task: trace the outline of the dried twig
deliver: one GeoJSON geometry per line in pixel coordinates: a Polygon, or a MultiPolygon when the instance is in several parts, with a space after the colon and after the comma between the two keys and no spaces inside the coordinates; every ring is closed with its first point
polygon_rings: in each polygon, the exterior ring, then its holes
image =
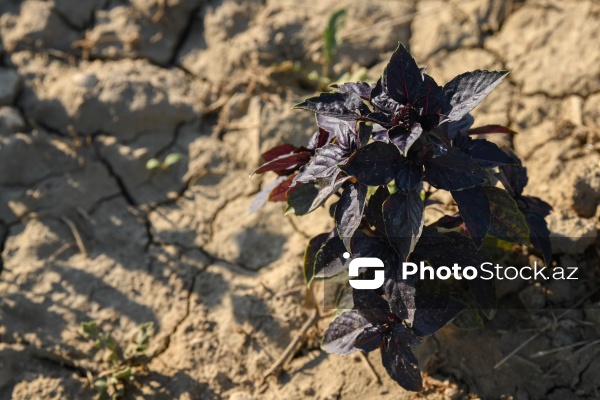
{"type": "Polygon", "coordinates": [[[316,324],[319,319],[319,314],[317,309],[315,308],[307,320],[297,333],[294,338],[282,353],[273,364],[263,375],[260,386],[265,379],[269,376],[275,373],[285,366],[290,358],[295,352],[299,344],[300,344],[306,333],[312,326],[316,324]]]}
{"type": "Polygon", "coordinates": [[[73,222],[72,220],[65,216],[61,216],[61,220],[68,226],[71,231],[73,236],[80,251],[84,256],[84,257],[88,258],[88,253],[85,246],[80,234],[76,226],[73,222]]]}
{"type": "MultiPolygon", "coordinates": [[[[593,343],[593,341],[585,340],[587,341],[582,341],[578,342],[568,345],[559,347],[552,349],[547,350],[539,351],[531,355],[530,354],[530,358],[538,358],[546,355],[551,354],[576,347],[593,343]]],[[[600,342],[600,341],[596,341],[596,342],[600,342]]]]}
{"type": "Polygon", "coordinates": [[[557,322],[570,312],[574,310],[586,300],[596,293],[599,290],[597,289],[589,293],[585,296],[573,306],[558,316],[554,321],[549,323],[512,351],[495,365],[494,369],[498,368],[528,344],[540,335],[549,329],[557,322]]]}

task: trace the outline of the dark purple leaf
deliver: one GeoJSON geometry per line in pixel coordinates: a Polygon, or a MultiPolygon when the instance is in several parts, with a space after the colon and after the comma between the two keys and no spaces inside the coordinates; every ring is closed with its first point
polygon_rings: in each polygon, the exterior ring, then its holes
{"type": "Polygon", "coordinates": [[[346,249],[342,241],[339,236],[335,235],[327,240],[327,242],[323,245],[321,247],[315,256],[314,271],[313,277],[320,279],[332,277],[347,269],[351,259],[345,259],[343,255],[346,249]]]}
{"type": "MultiPolygon", "coordinates": [[[[384,113],[380,112],[373,112],[365,115],[363,119],[379,125],[388,127],[392,125],[393,117],[384,113]]],[[[384,141],[387,141],[387,133],[386,137],[384,141]]],[[[384,129],[384,132],[387,132],[387,129],[384,129]]],[[[384,140],[382,139],[374,139],[377,140],[384,140]]]]}
{"type": "Polygon", "coordinates": [[[358,95],[362,98],[366,100],[370,98],[372,87],[371,85],[365,82],[351,82],[338,85],[331,85],[333,87],[341,92],[348,93],[354,93],[358,95]]]}
{"type": "Polygon", "coordinates": [[[357,143],[358,137],[354,127],[356,123],[352,122],[352,126],[351,124],[344,121],[340,121],[340,123],[336,126],[334,131],[337,143],[341,149],[343,149],[345,155],[349,154],[358,147],[357,143]]]}
{"type": "Polygon", "coordinates": [[[360,289],[362,290],[353,289],[352,293],[354,306],[354,309],[358,311],[373,324],[385,324],[389,322],[387,314],[388,310],[388,304],[379,291],[380,290],[360,289]]]}
{"type": "Polygon", "coordinates": [[[391,334],[388,339],[381,348],[382,363],[390,377],[406,390],[415,391],[419,391],[423,389],[421,374],[418,366],[418,362],[411,351],[409,347],[398,338],[391,334]]]}
{"type": "Polygon", "coordinates": [[[421,158],[409,153],[407,157],[401,157],[399,160],[395,176],[395,184],[398,189],[405,191],[415,190],[422,181],[423,175],[423,164],[421,158]]]}
{"type": "Polygon", "coordinates": [[[386,237],[377,235],[370,235],[360,230],[356,230],[352,243],[353,253],[353,257],[375,257],[384,261],[384,263],[388,263],[393,256],[397,256],[397,254],[390,245],[386,237]]]}
{"type": "Polygon", "coordinates": [[[367,328],[360,333],[356,338],[354,345],[356,348],[361,350],[365,352],[370,352],[382,346],[384,341],[384,334],[388,329],[381,325],[375,325],[367,328]]]}
{"type": "Polygon", "coordinates": [[[307,152],[302,152],[298,153],[290,153],[279,156],[267,162],[252,173],[263,173],[268,171],[272,171],[280,175],[287,175],[310,161],[311,157],[311,153],[307,152]]]}
{"type": "Polygon", "coordinates": [[[419,123],[415,123],[408,131],[405,126],[399,125],[395,126],[391,128],[388,132],[389,140],[405,155],[407,154],[409,149],[421,135],[423,133],[423,129],[419,123]]]}
{"type": "MultiPolygon", "coordinates": [[[[372,90],[370,97],[370,101],[373,106],[378,110],[383,111],[384,113],[392,115],[396,113],[399,106],[398,102],[397,102],[389,96],[385,88],[386,78],[386,71],[384,71],[383,75],[377,82],[375,86],[372,90]]],[[[384,118],[382,115],[380,118],[384,118]]]]}
{"type": "Polygon", "coordinates": [[[350,177],[337,175],[329,178],[320,179],[315,182],[307,183],[299,183],[291,187],[288,191],[288,201],[286,214],[304,215],[313,211],[324,203],[330,196],[338,191],[342,185],[350,177]]]}
{"type": "Polygon", "coordinates": [[[490,134],[497,133],[510,134],[515,135],[518,133],[513,130],[505,126],[501,125],[487,125],[483,126],[466,130],[466,134],[469,135],[490,134]]]}
{"type": "Polygon", "coordinates": [[[448,154],[448,150],[451,146],[451,144],[445,141],[441,138],[434,134],[426,135],[427,142],[431,149],[427,155],[429,158],[433,158],[448,154]]]}
{"type": "Polygon", "coordinates": [[[510,71],[493,71],[475,70],[477,71],[467,72],[459,75],[446,84],[443,89],[452,106],[452,110],[448,116],[449,120],[454,121],[460,120],[464,115],[468,113],[484,99],[507,75],[510,71]]]}
{"type": "Polygon", "coordinates": [[[424,115],[431,114],[445,113],[450,111],[450,105],[442,88],[435,81],[432,77],[426,74],[423,74],[423,92],[420,98],[416,100],[415,107],[422,108],[422,112],[424,115]]]}
{"type": "Polygon", "coordinates": [[[524,188],[528,182],[527,170],[522,165],[521,161],[514,151],[506,149],[508,156],[512,158],[514,162],[513,165],[500,166],[497,176],[500,181],[511,196],[516,197],[520,196],[524,188]]]}
{"type": "Polygon", "coordinates": [[[422,232],[424,219],[423,210],[423,203],[419,194],[415,191],[410,191],[405,193],[398,191],[390,196],[383,204],[383,216],[385,223],[386,233],[391,244],[401,257],[404,262],[413,250],[422,232]]]}
{"type": "Polygon", "coordinates": [[[332,135],[334,135],[336,126],[342,121],[337,118],[328,116],[321,114],[315,114],[316,121],[319,128],[324,130],[328,132],[332,135]]]}
{"type": "Polygon", "coordinates": [[[527,212],[539,214],[541,217],[545,217],[549,215],[553,209],[551,205],[541,199],[537,197],[531,196],[522,196],[521,198],[526,204],[525,211],[527,212]]]}
{"type": "Polygon", "coordinates": [[[397,102],[402,105],[414,102],[421,97],[424,91],[425,87],[421,71],[413,58],[402,44],[399,44],[397,48],[394,52],[384,73],[386,78],[385,82],[388,95],[397,102]]]}
{"type": "Polygon", "coordinates": [[[347,153],[355,149],[358,136],[355,130],[356,121],[345,121],[323,115],[317,114],[316,118],[319,127],[331,133],[337,140],[337,144],[347,153]]]}
{"type": "Polygon", "coordinates": [[[372,135],[372,139],[375,141],[381,141],[387,143],[389,143],[389,138],[387,133],[387,129],[386,129],[379,125],[375,125],[373,129],[372,135]]]}
{"type": "MultiPolygon", "coordinates": [[[[416,293],[415,282],[409,282],[399,279],[398,272],[396,274],[385,281],[384,289],[389,306],[390,311],[397,317],[400,319],[405,320],[411,323],[414,318],[415,308],[415,295],[416,293]]],[[[392,274],[398,270],[400,266],[394,266],[394,268],[390,268],[392,274]]]]}
{"type": "Polygon", "coordinates": [[[534,248],[542,252],[547,266],[551,260],[552,252],[551,243],[549,237],[550,232],[544,219],[545,216],[549,215],[552,210],[552,207],[544,201],[536,197],[530,196],[522,196],[517,200],[524,203],[524,207],[520,208],[524,215],[528,226],[530,230],[530,241],[534,248]]]}
{"type": "Polygon", "coordinates": [[[372,326],[360,313],[353,311],[343,313],[335,318],[331,323],[325,333],[323,339],[321,346],[326,352],[341,355],[350,354],[358,350],[353,346],[358,335],[366,329],[372,326]]]}
{"type": "Polygon", "coordinates": [[[452,265],[456,263],[462,266],[477,266],[490,260],[486,252],[476,247],[471,239],[456,232],[452,232],[440,233],[436,231],[426,230],[427,234],[423,236],[423,243],[419,242],[418,250],[420,254],[429,247],[435,247],[428,258],[434,268],[443,265],[452,265]]]}
{"type": "Polygon", "coordinates": [[[359,149],[351,156],[346,164],[339,167],[356,178],[360,183],[369,186],[385,185],[394,179],[397,162],[401,156],[397,149],[394,145],[388,144],[381,142],[373,142],[359,149]]]}
{"type": "Polygon", "coordinates": [[[464,221],[460,215],[461,214],[458,214],[454,215],[448,215],[442,216],[439,220],[435,222],[435,226],[438,227],[446,229],[454,229],[460,226],[464,223],[464,221]]]}
{"type": "Polygon", "coordinates": [[[393,323],[391,326],[391,334],[401,341],[403,343],[410,346],[415,345],[422,343],[422,341],[417,335],[415,331],[402,323],[393,323]]]}
{"type": "Polygon", "coordinates": [[[363,147],[368,144],[369,141],[371,137],[373,130],[373,126],[371,125],[367,125],[367,124],[363,122],[359,122],[358,125],[358,147],[363,147]]]}
{"type": "Polygon", "coordinates": [[[441,124],[446,121],[445,117],[441,114],[426,114],[419,117],[418,116],[418,120],[424,131],[427,132],[431,131],[437,128],[441,124]]]}
{"type": "Polygon", "coordinates": [[[294,108],[306,109],[323,115],[337,118],[343,120],[351,121],[361,118],[361,113],[368,113],[369,109],[358,95],[353,93],[321,93],[319,96],[310,98],[301,103],[294,106],[294,108]]]}
{"type": "Polygon", "coordinates": [[[436,188],[450,191],[466,189],[482,184],[488,181],[487,175],[472,158],[457,148],[449,148],[447,154],[437,157],[424,159],[425,171],[425,175],[428,182],[436,188]]]}
{"type": "MultiPolygon", "coordinates": [[[[417,246],[413,255],[417,255],[421,258],[414,257],[413,263],[424,259],[428,259],[432,267],[436,268],[443,265],[450,266],[456,263],[463,267],[472,266],[478,270],[478,279],[467,281],[469,286],[478,305],[490,319],[495,312],[495,288],[493,280],[485,281],[481,279],[482,272],[481,264],[492,261],[485,251],[478,249],[471,239],[456,232],[448,232],[443,234],[429,228],[426,228],[422,237],[417,246]]],[[[417,303],[417,310],[420,308],[417,303]]]]}
{"type": "Polygon", "coordinates": [[[471,127],[474,122],[474,119],[471,114],[467,113],[458,121],[449,121],[443,124],[435,130],[440,133],[440,135],[448,140],[454,140],[459,131],[462,132],[467,131],[471,127]]]}
{"type": "Polygon", "coordinates": [[[346,152],[339,146],[333,143],[329,143],[315,151],[315,155],[311,158],[309,162],[301,168],[295,179],[295,182],[312,182],[319,179],[328,178],[335,176],[340,172],[338,164],[344,160],[346,152]]]}
{"type": "Polygon", "coordinates": [[[530,231],[530,241],[533,246],[542,253],[546,265],[550,265],[552,254],[551,242],[549,238],[550,232],[547,226],[547,224],[543,216],[539,214],[531,212],[525,212],[525,218],[530,231]]]}
{"type": "Polygon", "coordinates": [[[524,216],[517,204],[507,191],[495,187],[487,186],[485,188],[489,202],[491,211],[491,219],[489,235],[507,241],[527,245],[529,241],[530,232],[524,216]]]}
{"type": "MultiPolygon", "coordinates": [[[[435,257],[440,257],[446,253],[446,248],[452,245],[452,239],[446,235],[439,232],[435,227],[430,225],[423,228],[422,234],[409,260],[416,263],[427,259],[431,259],[430,262],[434,265],[435,261],[435,257]]],[[[461,223],[462,223],[462,219],[459,218],[461,223]]]]}
{"type": "MultiPolygon", "coordinates": [[[[288,177],[271,191],[269,195],[268,200],[272,202],[276,202],[287,201],[288,195],[287,197],[287,193],[292,183],[295,178],[296,174],[293,174],[288,177]]],[[[285,178],[284,176],[280,178],[285,178]]]]}
{"type": "Polygon", "coordinates": [[[306,283],[310,283],[314,277],[316,256],[318,252],[321,248],[329,239],[333,237],[332,232],[320,234],[310,239],[305,251],[303,261],[303,270],[306,283]]]}
{"type": "Polygon", "coordinates": [[[351,253],[351,240],[356,230],[361,223],[367,195],[367,187],[358,183],[354,183],[346,187],[337,203],[334,216],[338,233],[342,240],[346,249],[351,253]]]}
{"type": "Polygon", "coordinates": [[[495,144],[484,139],[472,139],[467,135],[460,133],[455,138],[454,145],[470,156],[483,168],[493,168],[498,166],[511,165],[515,164],[515,161],[495,144]]]}
{"type": "Polygon", "coordinates": [[[423,337],[432,335],[454,319],[464,308],[464,305],[445,296],[434,294],[417,296],[416,301],[416,305],[417,309],[412,327],[419,335],[423,337]]]}
{"type": "Polygon", "coordinates": [[[334,135],[321,127],[317,132],[315,132],[311,138],[307,147],[308,149],[313,150],[322,147],[326,144],[333,140],[334,135]]]}
{"type": "Polygon", "coordinates": [[[490,226],[491,214],[490,206],[486,191],[482,186],[475,186],[475,187],[458,191],[452,191],[451,193],[458,206],[460,214],[465,223],[469,234],[477,247],[481,246],[490,226]]]}
{"type": "Polygon", "coordinates": [[[385,233],[385,224],[383,218],[383,205],[384,201],[388,198],[390,194],[387,186],[380,186],[370,198],[369,198],[365,214],[367,220],[371,226],[375,227],[377,232],[381,233],[385,233]]]}

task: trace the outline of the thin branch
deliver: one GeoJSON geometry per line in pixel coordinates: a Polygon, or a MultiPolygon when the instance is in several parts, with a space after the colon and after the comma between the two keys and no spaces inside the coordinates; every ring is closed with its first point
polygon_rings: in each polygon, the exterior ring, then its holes
{"type": "Polygon", "coordinates": [[[290,343],[283,352],[273,364],[263,375],[261,382],[263,382],[269,376],[276,373],[287,364],[289,359],[296,351],[297,346],[300,344],[306,333],[310,328],[316,324],[319,319],[319,315],[317,309],[315,308],[307,320],[297,333],[293,340],[290,343]]]}
{"type": "Polygon", "coordinates": [[[540,351],[537,352],[531,355],[530,354],[530,358],[538,358],[546,355],[551,354],[576,347],[584,345],[586,345],[594,343],[600,343],[600,340],[595,342],[587,340],[586,341],[582,341],[574,343],[569,345],[563,346],[548,350],[540,351]]]}
{"type": "Polygon", "coordinates": [[[88,258],[88,253],[85,246],[80,234],[76,226],[72,220],[65,216],[60,216],[61,220],[68,226],[71,231],[73,236],[80,251],[84,256],[84,257],[88,258]]]}
{"type": "Polygon", "coordinates": [[[557,322],[570,312],[572,311],[582,304],[586,300],[596,293],[599,290],[597,289],[589,293],[580,300],[573,306],[569,309],[565,311],[557,317],[555,321],[549,323],[512,351],[495,365],[494,369],[498,368],[528,344],[540,335],[552,327],[557,322]]]}

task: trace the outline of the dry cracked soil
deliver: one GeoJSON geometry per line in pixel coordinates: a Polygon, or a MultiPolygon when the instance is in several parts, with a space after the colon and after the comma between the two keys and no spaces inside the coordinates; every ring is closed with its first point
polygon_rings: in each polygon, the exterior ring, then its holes
{"type": "MultiPolygon", "coordinates": [[[[0,399],[86,399],[95,396],[93,382],[110,368],[110,361],[83,332],[80,324],[92,320],[124,348],[137,334],[141,323],[155,323],[144,362],[138,367],[124,398],[189,399],[499,399],[600,399],[600,298],[595,292],[599,286],[600,114],[600,2],[591,0],[374,0],[368,1],[334,0],[0,0],[0,399]],[[255,193],[274,177],[247,177],[260,162],[260,152],[282,142],[302,145],[313,131],[313,115],[289,107],[320,90],[309,72],[323,69],[323,30],[330,14],[343,7],[348,11],[339,32],[340,44],[330,67],[330,74],[377,79],[399,40],[406,44],[416,59],[439,83],[472,69],[511,69],[510,77],[475,111],[476,125],[506,124],[520,133],[513,138],[497,137],[522,157],[531,177],[527,192],[549,201],[555,209],[548,219],[555,251],[553,265],[580,267],[584,278],[571,285],[499,283],[501,311],[484,329],[464,331],[449,326],[416,349],[427,388],[420,394],[406,392],[388,378],[377,355],[340,357],[322,353],[318,342],[331,317],[324,317],[308,330],[281,373],[262,378],[311,314],[300,266],[307,239],[332,225],[324,208],[302,218],[284,217],[282,203],[268,204],[258,213],[246,213],[255,193]],[[148,171],[146,162],[174,153],[182,154],[181,162],[148,171]],[[520,349],[498,368],[493,366],[516,349],[520,349]]],[[[540,260],[537,253],[518,248],[511,256],[516,264],[540,260]]]]}

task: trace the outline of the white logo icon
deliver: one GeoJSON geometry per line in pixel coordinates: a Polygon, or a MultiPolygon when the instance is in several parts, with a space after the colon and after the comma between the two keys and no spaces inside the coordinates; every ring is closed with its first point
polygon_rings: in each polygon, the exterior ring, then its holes
{"type": "MultiPolygon", "coordinates": [[[[384,283],[384,262],[378,258],[370,257],[360,257],[352,260],[349,265],[349,277],[357,277],[359,274],[359,268],[378,268],[375,272],[375,277],[371,280],[365,280],[351,279],[349,282],[352,287],[356,289],[376,289],[382,287],[384,283]]],[[[346,259],[350,258],[350,253],[346,252],[342,255],[346,259]]]]}

